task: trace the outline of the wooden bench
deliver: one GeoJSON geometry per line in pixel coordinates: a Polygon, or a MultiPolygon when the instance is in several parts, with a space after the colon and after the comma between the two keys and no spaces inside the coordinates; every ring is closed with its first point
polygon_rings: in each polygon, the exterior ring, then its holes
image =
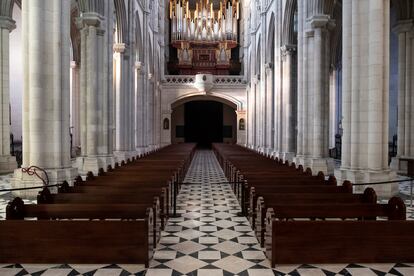
{"type": "Polygon", "coordinates": [[[414,221],[284,221],[272,220],[272,229],[267,230],[266,243],[270,243],[266,247],[266,255],[271,261],[272,268],[277,264],[318,263],[402,263],[406,262],[410,263],[414,262],[414,221]]]}
{"type": "Polygon", "coordinates": [[[37,221],[23,220],[8,220],[0,222],[0,263],[115,263],[144,264],[148,268],[149,260],[152,255],[152,248],[148,247],[153,238],[148,235],[150,226],[147,219],[130,221],[77,221],[41,220],[37,221]]]}

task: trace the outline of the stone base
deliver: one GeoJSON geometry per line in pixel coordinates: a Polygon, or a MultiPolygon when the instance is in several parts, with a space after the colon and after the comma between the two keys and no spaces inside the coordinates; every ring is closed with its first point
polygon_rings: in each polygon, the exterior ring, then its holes
{"type": "Polygon", "coordinates": [[[293,157],[293,161],[298,167],[298,165],[302,165],[304,169],[311,168],[313,175],[317,175],[320,171],[324,173],[326,175],[332,175],[334,172],[334,160],[331,158],[315,158],[302,156],[298,156],[294,158],[293,157]]]}
{"type": "MultiPolygon", "coordinates": [[[[46,170],[49,180],[49,185],[57,184],[61,183],[66,180],[71,186],[78,173],[77,169],[70,167],[71,168],[54,169],[46,170]]],[[[44,185],[41,179],[40,179],[34,175],[31,176],[26,173],[22,173],[22,169],[15,169],[13,177],[11,180],[11,184],[12,188],[19,188],[40,186],[44,185]]],[[[38,193],[42,189],[34,189],[32,190],[14,191],[12,195],[20,197],[24,199],[36,199],[38,193]]],[[[57,186],[49,188],[52,193],[57,193],[57,186]]],[[[42,176],[41,172],[37,173],[42,176]]]]}
{"type": "Polygon", "coordinates": [[[107,172],[107,166],[110,165],[114,168],[115,164],[115,160],[113,156],[109,155],[110,156],[105,156],[83,157],[78,157],[77,160],[77,167],[79,171],[79,173],[84,175],[88,173],[89,171],[93,172],[94,175],[97,175],[100,168],[103,168],[105,172],[106,170],[107,172]]]}
{"type": "Polygon", "coordinates": [[[136,147],[136,152],[138,157],[140,157],[146,153],[148,151],[146,147],[136,147]]]}
{"type": "Polygon", "coordinates": [[[400,159],[414,159],[414,157],[408,157],[404,156],[400,157],[397,156],[392,158],[390,166],[391,170],[392,170],[399,174],[406,175],[407,175],[408,171],[407,161],[400,161],[400,159]]]}
{"type": "MultiPolygon", "coordinates": [[[[390,170],[379,171],[359,170],[354,170],[341,168],[334,171],[338,183],[343,183],[343,181],[348,180],[352,183],[368,183],[388,181],[396,180],[396,173],[390,170]]],[[[362,186],[354,186],[354,193],[362,193],[368,187],[372,187],[376,191],[378,198],[389,198],[398,194],[399,192],[399,183],[389,183],[391,184],[376,185],[368,186],[370,185],[362,186]]]]}
{"type": "Polygon", "coordinates": [[[15,156],[8,155],[6,156],[0,156],[0,173],[8,173],[13,172],[16,168],[17,170],[17,162],[15,156]]]}
{"type": "Polygon", "coordinates": [[[288,160],[290,164],[291,163],[295,157],[295,153],[293,152],[278,152],[280,153],[276,153],[278,158],[283,160],[284,161],[288,160]]]}
{"type": "Polygon", "coordinates": [[[132,157],[135,157],[139,154],[135,151],[115,151],[114,154],[115,162],[118,162],[119,164],[123,161],[127,162],[125,161],[128,159],[132,160],[132,157]]]}

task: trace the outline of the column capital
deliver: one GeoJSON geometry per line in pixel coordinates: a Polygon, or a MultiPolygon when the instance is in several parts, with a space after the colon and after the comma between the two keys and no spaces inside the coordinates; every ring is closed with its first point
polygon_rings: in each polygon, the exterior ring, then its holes
{"type": "Polygon", "coordinates": [[[79,63],[76,61],[71,61],[70,64],[71,69],[77,69],[79,67],[79,63]]]}
{"type": "Polygon", "coordinates": [[[16,28],[16,22],[11,18],[7,16],[0,16],[0,29],[8,29],[10,32],[16,28]]]}
{"type": "Polygon", "coordinates": [[[297,50],[297,46],[295,45],[290,45],[286,44],[286,45],[281,46],[281,48],[280,48],[282,56],[284,56],[290,54],[291,54],[297,50]]]}
{"type": "Polygon", "coordinates": [[[103,18],[100,14],[93,12],[86,12],[81,14],[77,21],[77,26],[80,30],[81,29],[88,26],[100,27],[102,23],[103,19],[103,18]]]}
{"type": "Polygon", "coordinates": [[[127,45],[124,43],[115,43],[114,42],[113,47],[114,52],[119,53],[125,53],[127,50],[127,45]]]}
{"type": "Polygon", "coordinates": [[[311,16],[313,17],[308,18],[310,25],[313,29],[321,28],[322,29],[332,30],[335,26],[335,21],[331,19],[329,15],[323,14],[319,14],[315,15],[311,16]]]}
{"type": "Polygon", "coordinates": [[[142,71],[143,69],[143,63],[139,61],[136,61],[134,65],[134,68],[139,71],[142,71]]]}
{"type": "Polygon", "coordinates": [[[413,30],[414,24],[412,19],[408,19],[410,20],[402,20],[398,21],[396,25],[394,27],[393,25],[392,31],[397,34],[409,32],[412,32],[413,30]]]}

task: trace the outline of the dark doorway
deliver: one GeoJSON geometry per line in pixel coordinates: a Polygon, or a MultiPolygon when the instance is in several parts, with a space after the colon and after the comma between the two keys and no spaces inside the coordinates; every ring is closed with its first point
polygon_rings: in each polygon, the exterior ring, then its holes
{"type": "Polygon", "coordinates": [[[211,147],[212,143],[223,143],[223,104],[215,101],[193,101],[185,104],[185,142],[193,143],[197,143],[199,147],[211,147]]]}

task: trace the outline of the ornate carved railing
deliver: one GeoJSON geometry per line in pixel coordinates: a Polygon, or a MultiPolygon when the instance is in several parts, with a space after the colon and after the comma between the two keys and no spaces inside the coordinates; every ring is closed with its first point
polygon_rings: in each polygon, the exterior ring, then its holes
{"type": "Polygon", "coordinates": [[[214,83],[217,84],[223,84],[227,85],[236,84],[245,84],[245,82],[243,76],[214,76],[214,83]]]}
{"type": "Polygon", "coordinates": [[[194,84],[195,82],[195,76],[187,75],[166,75],[165,78],[164,83],[171,84],[194,84]]]}
{"type": "MultiPolygon", "coordinates": [[[[217,76],[213,76],[213,83],[216,85],[241,85],[246,84],[246,83],[243,76],[221,75],[215,75],[217,76]]],[[[163,81],[163,83],[168,84],[180,85],[181,84],[188,84],[190,85],[195,84],[196,77],[191,75],[167,75],[163,81]]]]}

